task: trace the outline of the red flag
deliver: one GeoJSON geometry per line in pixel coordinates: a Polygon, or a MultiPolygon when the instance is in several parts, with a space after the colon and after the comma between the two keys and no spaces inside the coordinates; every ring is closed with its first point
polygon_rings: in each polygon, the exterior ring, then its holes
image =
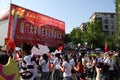
{"type": "Polygon", "coordinates": [[[14,59],[17,60],[19,59],[19,53],[17,53],[19,52],[15,53],[15,55],[14,59]]]}
{"type": "Polygon", "coordinates": [[[108,50],[108,46],[106,41],[104,48],[104,51],[107,52],[108,50]]]}
{"type": "Polygon", "coordinates": [[[8,44],[7,45],[8,49],[12,49],[15,50],[15,46],[16,47],[14,42],[13,39],[8,39],[8,44]]]}
{"type": "Polygon", "coordinates": [[[0,11],[0,21],[2,21],[8,19],[9,13],[9,8],[1,10],[0,11]]]}
{"type": "Polygon", "coordinates": [[[63,47],[64,46],[59,46],[58,49],[58,51],[62,51],[63,47]]]}

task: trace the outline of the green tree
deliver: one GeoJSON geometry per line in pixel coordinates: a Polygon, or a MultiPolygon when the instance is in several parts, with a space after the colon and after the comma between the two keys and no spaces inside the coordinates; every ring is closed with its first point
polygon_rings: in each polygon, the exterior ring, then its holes
{"type": "Polygon", "coordinates": [[[71,34],[66,34],[64,40],[65,45],[66,44],[72,41],[70,35],[71,34]]]}
{"type": "Polygon", "coordinates": [[[119,50],[120,38],[118,37],[118,33],[116,32],[112,37],[108,37],[106,41],[108,42],[108,45],[109,49],[115,50],[119,50]]]}
{"type": "Polygon", "coordinates": [[[84,39],[88,44],[89,45],[94,47],[92,48],[97,47],[103,47],[104,43],[104,38],[105,38],[104,34],[102,30],[101,23],[99,20],[96,20],[92,22],[88,22],[87,25],[86,30],[84,34],[84,39]]]}
{"type": "Polygon", "coordinates": [[[74,29],[73,29],[70,34],[71,39],[74,44],[82,43],[83,42],[82,39],[82,34],[83,34],[81,30],[78,28],[74,29]]]}
{"type": "Polygon", "coordinates": [[[91,48],[94,48],[99,47],[103,48],[105,43],[106,37],[105,37],[103,32],[102,29],[101,23],[100,20],[96,20],[92,22],[87,22],[86,29],[86,30],[82,32],[79,28],[77,28],[73,29],[69,35],[70,36],[67,35],[66,39],[67,37],[68,39],[69,37],[68,41],[67,39],[66,40],[68,43],[69,41],[69,38],[71,42],[73,42],[75,44],[81,43],[79,44],[84,45],[87,41],[87,46],[91,48]]]}

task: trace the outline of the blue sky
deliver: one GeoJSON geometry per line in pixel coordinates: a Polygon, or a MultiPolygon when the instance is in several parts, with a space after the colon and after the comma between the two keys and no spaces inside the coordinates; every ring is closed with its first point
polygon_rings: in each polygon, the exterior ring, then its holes
{"type": "MultiPolygon", "coordinates": [[[[43,14],[47,15],[51,17],[56,18],[65,22],[66,32],[66,33],[70,33],[74,27],[76,27],[80,26],[81,23],[86,22],[88,21],[90,16],[95,12],[115,12],[115,7],[114,0],[11,0],[12,3],[26,8],[43,14]]],[[[10,6],[10,0],[0,0],[0,9],[6,8],[10,6]]]]}

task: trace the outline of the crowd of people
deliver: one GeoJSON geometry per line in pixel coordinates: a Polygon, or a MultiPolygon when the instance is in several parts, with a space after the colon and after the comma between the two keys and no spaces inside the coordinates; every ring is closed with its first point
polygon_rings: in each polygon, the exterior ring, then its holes
{"type": "MultiPolygon", "coordinates": [[[[120,64],[119,53],[115,51],[110,51],[101,53],[93,54],[88,53],[81,50],[81,51],[68,50],[60,53],[53,52],[51,53],[46,53],[42,55],[31,55],[31,51],[32,47],[30,44],[26,44],[26,43],[22,45],[20,50],[14,52],[13,50],[8,50],[10,51],[6,54],[4,55],[7,55],[13,58],[18,64],[19,72],[20,76],[20,80],[37,80],[38,74],[41,74],[39,80],[86,80],[89,78],[92,80],[119,80],[120,72],[120,64]]],[[[6,65],[4,64],[8,63],[5,61],[9,59],[3,60],[4,58],[0,56],[0,64],[6,65]]]]}

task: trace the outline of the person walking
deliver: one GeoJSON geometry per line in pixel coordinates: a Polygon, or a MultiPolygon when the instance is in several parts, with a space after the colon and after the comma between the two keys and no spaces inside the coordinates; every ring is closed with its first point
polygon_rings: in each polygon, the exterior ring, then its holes
{"type": "Polygon", "coordinates": [[[82,63],[82,57],[79,57],[78,60],[77,66],[75,67],[74,68],[77,73],[77,80],[85,80],[84,71],[84,67],[82,63]]]}
{"type": "Polygon", "coordinates": [[[53,64],[54,68],[53,66],[52,76],[52,80],[61,80],[61,76],[60,73],[61,75],[60,68],[59,67],[62,60],[61,61],[60,53],[56,53],[55,56],[55,60],[54,58],[53,64]]]}
{"type": "Polygon", "coordinates": [[[69,55],[65,54],[63,56],[63,62],[61,66],[60,64],[60,68],[63,73],[63,80],[72,80],[72,72],[71,74],[72,67],[70,63],[69,62],[68,56],[69,55]]]}
{"type": "Polygon", "coordinates": [[[41,66],[42,70],[41,76],[41,80],[49,80],[50,79],[50,75],[49,64],[49,59],[47,55],[48,54],[43,54],[41,58],[43,59],[40,59],[39,65],[41,66]]]}
{"type": "Polygon", "coordinates": [[[33,73],[35,70],[33,62],[34,63],[32,60],[31,52],[32,46],[30,44],[24,43],[22,46],[22,54],[23,58],[22,63],[22,67],[20,71],[21,76],[21,80],[34,80],[34,78],[35,78],[33,74],[35,73],[33,73]],[[24,74],[30,74],[28,75],[24,76],[26,75],[24,74]]]}

